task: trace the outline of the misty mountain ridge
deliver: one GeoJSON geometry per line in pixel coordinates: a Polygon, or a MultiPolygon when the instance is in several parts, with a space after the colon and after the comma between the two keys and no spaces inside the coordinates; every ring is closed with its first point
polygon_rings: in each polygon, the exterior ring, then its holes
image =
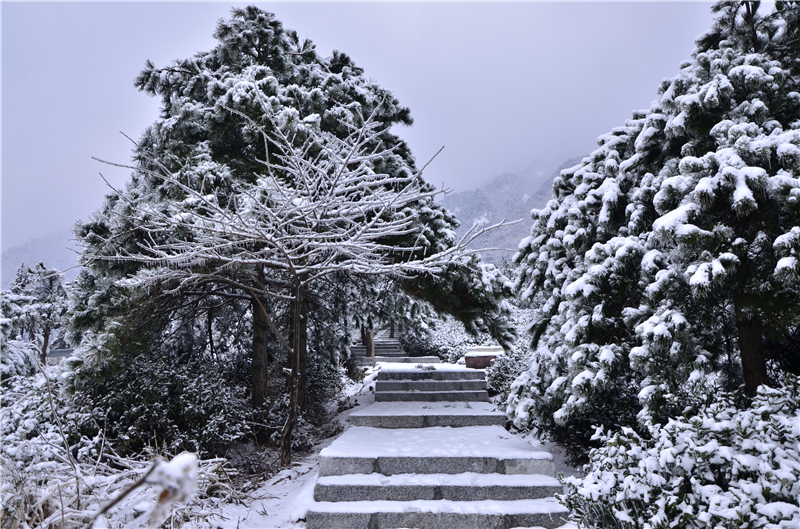
{"type": "Polygon", "coordinates": [[[461,224],[456,233],[459,238],[463,236],[476,224],[492,225],[500,222],[504,219],[509,222],[523,219],[518,224],[493,230],[473,241],[470,246],[474,248],[503,249],[501,250],[480,252],[485,261],[499,265],[504,259],[510,262],[521,240],[529,235],[531,227],[530,213],[532,209],[543,208],[552,197],[552,181],[562,170],[579,164],[583,157],[576,157],[565,161],[556,167],[554,163],[546,161],[535,163],[524,170],[514,174],[506,173],[496,177],[476,189],[450,193],[443,198],[442,204],[458,218],[461,224]]]}
{"type": "Polygon", "coordinates": [[[22,245],[11,247],[2,252],[2,289],[7,290],[16,276],[17,271],[23,263],[32,267],[41,261],[49,268],[54,268],[65,273],[66,280],[71,281],[77,276],[80,269],[76,268],[78,255],[76,252],[77,244],[71,231],[59,231],[40,237],[32,239],[22,245]]]}

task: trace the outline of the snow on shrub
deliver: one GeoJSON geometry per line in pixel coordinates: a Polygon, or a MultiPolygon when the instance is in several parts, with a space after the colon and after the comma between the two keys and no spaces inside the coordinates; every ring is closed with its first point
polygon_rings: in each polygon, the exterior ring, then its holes
{"type": "Polygon", "coordinates": [[[693,527],[715,529],[786,529],[800,527],[800,448],[798,444],[800,437],[800,385],[797,378],[789,375],[778,389],[761,386],[750,407],[743,410],[737,409],[732,394],[715,393],[694,417],[669,420],[665,425],[646,423],[646,435],[641,436],[628,427],[610,437],[599,430],[595,436],[606,444],[590,452],[589,473],[583,478],[563,478],[567,493],[559,498],[572,512],[580,527],[642,529],[693,527]]]}
{"type": "Polygon", "coordinates": [[[29,342],[22,342],[15,340],[10,340],[2,342],[2,354],[0,354],[0,379],[4,382],[15,376],[31,376],[35,371],[35,358],[37,351],[35,345],[29,342]]]}
{"type": "Polygon", "coordinates": [[[95,519],[104,518],[97,526],[139,528],[146,524],[156,528],[165,518],[177,526],[204,518],[209,510],[222,502],[242,501],[244,494],[231,486],[230,478],[236,475],[236,469],[226,468],[226,460],[219,458],[198,461],[195,454],[183,453],[166,462],[152,459],[152,453],[131,457],[120,456],[113,439],[108,439],[90,414],[71,407],[63,388],[63,366],[49,366],[33,375],[18,375],[5,379],[0,400],[0,517],[3,529],[51,528],[78,529],[95,519]]]}

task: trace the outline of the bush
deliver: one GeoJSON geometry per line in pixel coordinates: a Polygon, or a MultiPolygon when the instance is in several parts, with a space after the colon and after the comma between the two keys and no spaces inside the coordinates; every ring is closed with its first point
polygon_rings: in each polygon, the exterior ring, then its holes
{"type": "Polygon", "coordinates": [[[248,390],[246,382],[226,377],[222,373],[234,371],[214,364],[200,357],[172,355],[164,351],[161,355],[139,355],[132,359],[125,369],[99,380],[87,391],[74,392],[71,404],[74,408],[93,415],[96,422],[106,426],[108,437],[114,441],[117,450],[123,455],[138,453],[148,447],[155,447],[160,451],[174,454],[185,450],[199,453],[202,457],[223,455],[231,444],[251,439],[252,428],[249,423],[253,418],[247,399],[248,390]]]}
{"type": "Polygon", "coordinates": [[[518,376],[528,369],[530,352],[524,348],[520,349],[514,348],[502,355],[498,356],[486,370],[487,387],[492,394],[500,395],[500,400],[504,405],[510,391],[511,385],[518,376]]]}
{"type": "Polygon", "coordinates": [[[562,478],[567,493],[558,499],[573,512],[573,518],[581,527],[641,529],[693,527],[715,529],[797,528],[800,524],[800,450],[798,446],[800,435],[800,386],[797,378],[789,375],[777,390],[762,386],[749,407],[737,410],[735,395],[720,392],[712,395],[694,417],[669,420],[664,426],[648,422],[643,436],[628,428],[610,436],[599,432],[595,435],[605,446],[591,451],[589,471],[585,478],[562,478]]]}
{"type": "Polygon", "coordinates": [[[2,354],[0,354],[0,379],[4,384],[10,379],[16,376],[32,376],[36,371],[36,358],[38,351],[33,343],[13,340],[7,340],[2,345],[2,354]]]}
{"type": "Polygon", "coordinates": [[[408,356],[413,357],[433,356],[442,359],[446,357],[446,350],[440,346],[433,344],[429,333],[420,333],[415,330],[408,330],[399,335],[399,342],[403,350],[408,356]]]}

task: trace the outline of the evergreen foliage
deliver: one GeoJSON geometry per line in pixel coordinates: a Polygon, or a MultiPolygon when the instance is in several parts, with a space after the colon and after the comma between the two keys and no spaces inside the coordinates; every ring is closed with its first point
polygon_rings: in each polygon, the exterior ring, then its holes
{"type": "Polygon", "coordinates": [[[18,270],[9,290],[2,293],[3,330],[4,341],[11,340],[34,343],[39,352],[39,360],[45,364],[47,352],[54,344],[61,346],[66,345],[60,331],[68,306],[67,292],[63,283],[63,275],[57,270],[48,268],[41,262],[32,268],[23,264],[18,270]]]}
{"type": "MultiPolygon", "coordinates": [[[[434,269],[425,264],[416,270],[408,263],[454,252],[456,219],[434,200],[437,190],[422,180],[407,145],[388,130],[394,124],[412,124],[408,109],[366,76],[344,53],[322,58],[311,44],[285,28],[272,15],[252,6],[233,10],[231,19],[218,22],[216,48],[160,69],[148,62],[135,81],[140,90],[162,99],[161,117],[145,131],[135,149],[135,169],[126,187],[108,196],[100,211],[76,227],[86,269],[76,281],[69,337],[78,345],[79,360],[73,364],[72,387],[78,389],[133,375],[136,366],[156,365],[160,358],[191,370],[207,361],[222,367],[205,374],[207,387],[227,386],[211,396],[240,395],[240,383],[248,388],[256,413],[279,405],[288,388],[274,389],[271,374],[289,368],[289,390],[297,383],[300,407],[310,415],[324,416],[305,396],[330,397],[332,392],[321,389],[348,354],[351,330],[360,325],[354,315],[361,292],[347,285],[356,273],[391,273],[403,291],[429,300],[459,297],[436,308],[453,312],[467,322],[471,331],[488,330],[507,343],[514,335],[505,318],[501,300],[511,292],[502,280],[485,281],[492,269],[466,257],[434,269]],[[359,247],[345,237],[357,233],[362,225],[368,236],[359,247]],[[250,363],[250,372],[233,378],[225,369],[250,363]]],[[[238,409],[219,402],[211,407],[229,415],[232,431],[244,431],[238,409]]],[[[170,423],[164,414],[157,424],[170,423]]]]}
{"type": "Polygon", "coordinates": [[[679,528],[689,527],[723,529],[759,528],[772,529],[796,527],[800,521],[800,455],[797,440],[800,435],[800,388],[796,377],[790,375],[775,390],[763,385],[747,409],[741,410],[741,396],[720,392],[709,396],[693,416],[670,419],[664,426],[647,420],[642,436],[627,427],[615,433],[598,432],[595,437],[605,445],[590,453],[591,471],[583,478],[565,478],[566,493],[561,499],[581,527],[632,529],[679,528]]]}
{"type": "MultiPolygon", "coordinates": [[[[615,430],[679,415],[696,394],[716,386],[731,389],[744,382],[751,396],[760,384],[768,383],[763,343],[794,343],[799,320],[800,184],[800,81],[796,39],[800,10],[796,3],[776,3],[774,11],[762,15],[756,2],[719,3],[713,8],[717,15],[713,29],[698,39],[695,51],[676,76],[663,82],[652,106],[597,140],[601,147],[576,166],[563,171],[553,182],[554,198],[544,209],[532,211],[534,225],[514,259],[521,269],[516,287],[523,300],[543,300],[530,330],[534,352],[530,368],[513,384],[507,413],[517,428],[534,428],[567,444],[577,458],[586,453],[595,424],[615,430]]],[[[785,355],[795,355],[797,349],[776,347],[785,355]]]]}

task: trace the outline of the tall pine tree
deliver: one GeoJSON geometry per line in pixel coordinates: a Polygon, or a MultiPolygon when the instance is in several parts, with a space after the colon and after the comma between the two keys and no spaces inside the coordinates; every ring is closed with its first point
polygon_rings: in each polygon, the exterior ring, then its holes
{"type": "Polygon", "coordinates": [[[636,416],[657,419],[681,413],[697,394],[715,386],[744,384],[750,396],[760,384],[769,384],[764,343],[792,343],[800,323],[800,183],[800,57],[797,38],[800,8],[796,3],[777,2],[773,11],[762,13],[757,2],[718,2],[714,27],[698,39],[691,60],[682,64],[678,75],[662,83],[658,100],[620,127],[599,138],[600,147],[576,167],[563,171],[553,184],[555,198],[543,210],[533,210],[533,228],[515,259],[521,268],[517,288],[523,298],[542,301],[538,317],[531,330],[535,352],[531,368],[517,380],[510,395],[508,411],[518,428],[536,427],[573,446],[575,456],[585,450],[596,424],[609,428],[636,424],[636,416]]]}

